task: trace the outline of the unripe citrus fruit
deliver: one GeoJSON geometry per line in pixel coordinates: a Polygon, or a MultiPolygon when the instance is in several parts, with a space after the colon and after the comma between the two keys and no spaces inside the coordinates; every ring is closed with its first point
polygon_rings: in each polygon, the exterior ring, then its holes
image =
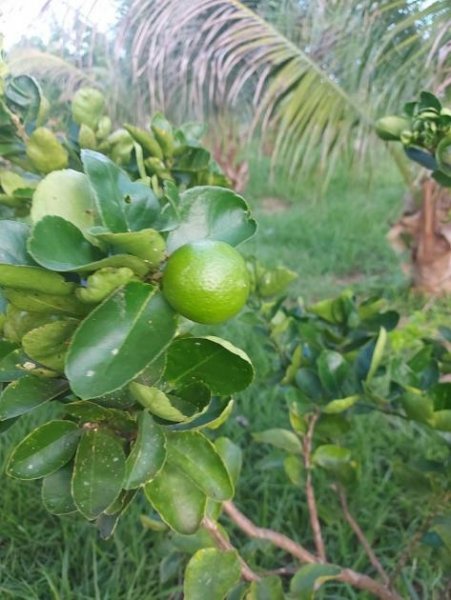
{"type": "Polygon", "coordinates": [[[169,303],[182,315],[193,321],[209,324],[219,323],[228,320],[240,311],[246,302],[249,292],[249,279],[245,262],[241,255],[230,245],[221,241],[203,240],[186,244],[175,251],[169,259],[163,277],[163,291],[169,303]]]}

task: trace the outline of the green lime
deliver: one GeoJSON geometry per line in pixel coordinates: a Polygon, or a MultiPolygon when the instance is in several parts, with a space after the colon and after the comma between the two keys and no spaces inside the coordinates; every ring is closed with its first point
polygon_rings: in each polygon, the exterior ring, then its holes
{"type": "Polygon", "coordinates": [[[204,240],[186,244],[175,251],[169,259],[163,277],[163,291],[169,303],[182,315],[195,322],[210,324],[220,323],[229,319],[235,315],[243,308],[249,293],[249,279],[246,264],[241,255],[231,246],[225,242],[209,240],[204,240]]]}

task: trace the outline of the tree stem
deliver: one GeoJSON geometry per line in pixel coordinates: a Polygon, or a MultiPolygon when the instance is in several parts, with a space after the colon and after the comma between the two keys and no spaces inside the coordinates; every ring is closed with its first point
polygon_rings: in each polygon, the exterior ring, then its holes
{"type": "Polygon", "coordinates": [[[349,509],[346,493],[344,489],[340,484],[331,486],[337,494],[341,504],[344,516],[349,525],[354,532],[357,538],[364,549],[371,563],[381,577],[382,580],[386,586],[390,587],[391,583],[388,575],[377,557],[364,533],[350,512],[349,509]]]}
{"type": "Polygon", "coordinates": [[[320,562],[327,562],[325,547],[322,535],[315,497],[311,471],[312,471],[311,459],[312,441],[315,425],[318,418],[318,414],[313,414],[310,418],[307,431],[304,437],[303,447],[304,459],[304,463],[307,474],[306,483],[306,493],[307,503],[315,545],[320,562]]]}
{"type": "MultiPolygon", "coordinates": [[[[239,527],[246,535],[252,538],[266,540],[295,557],[302,563],[313,564],[321,564],[320,559],[311,553],[302,546],[286,536],[270,529],[262,528],[258,527],[243,514],[239,510],[231,501],[223,502],[223,507],[224,511],[235,525],[239,527]]],[[[398,594],[372,578],[349,569],[344,569],[334,578],[338,581],[352,585],[352,586],[372,593],[381,600],[403,600],[398,594]]]]}

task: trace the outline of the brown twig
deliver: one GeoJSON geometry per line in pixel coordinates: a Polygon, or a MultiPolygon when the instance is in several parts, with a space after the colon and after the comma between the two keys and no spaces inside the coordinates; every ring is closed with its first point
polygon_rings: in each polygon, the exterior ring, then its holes
{"type": "Polygon", "coordinates": [[[304,463],[307,475],[306,482],[306,493],[307,503],[314,540],[315,545],[320,562],[327,562],[325,547],[322,535],[320,523],[317,508],[312,479],[312,466],[311,461],[312,441],[315,425],[318,418],[318,414],[313,414],[310,419],[308,424],[308,428],[303,441],[303,445],[304,463]]]}
{"type": "Polygon", "coordinates": [[[338,484],[331,487],[337,494],[339,498],[345,519],[355,534],[360,543],[364,549],[371,563],[381,577],[382,580],[389,588],[391,584],[390,579],[387,573],[377,557],[364,533],[350,512],[349,509],[346,493],[341,485],[338,484]]]}
{"type": "MultiPolygon", "coordinates": [[[[312,554],[302,546],[286,536],[270,529],[262,528],[258,527],[243,514],[239,510],[231,501],[223,502],[223,507],[224,511],[232,521],[236,525],[248,536],[252,538],[266,540],[295,557],[302,563],[315,564],[321,564],[319,558],[312,554]]],[[[403,600],[398,594],[372,578],[349,569],[342,569],[341,572],[334,578],[338,581],[349,584],[356,588],[368,591],[372,593],[381,600],[403,600]]]]}
{"type": "Polygon", "coordinates": [[[223,508],[225,512],[236,525],[247,535],[252,538],[270,541],[274,545],[284,550],[301,561],[299,562],[314,564],[318,562],[317,557],[285,535],[266,528],[260,528],[253,523],[230,501],[223,502],[223,508]]]}
{"type": "MultiPolygon", "coordinates": [[[[216,522],[208,517],[204,517],[202,523],[203,527],[207,530],[215,542],[218,548],[225,551],[236,550],[226,537],[221,532],[218,527],[216,522]]],[[[259,581],[261,578],[249,566],[238,553],[238,557],[241,567],[241,573],[243,578],[247,581],[259,581]]]]}

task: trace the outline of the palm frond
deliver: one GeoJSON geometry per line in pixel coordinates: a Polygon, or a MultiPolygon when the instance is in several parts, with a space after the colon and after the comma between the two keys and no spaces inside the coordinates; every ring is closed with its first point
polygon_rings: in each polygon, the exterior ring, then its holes
{"type": "Polygon", "coordinates": [[[398,0],[382,3],[345,1],[322,3],[323,11],[319,16],[312,3],[294,3],[300,9],[292,16],[302,24],[302,30],[287,26],[283,32],[238,0],[191,0],[188,4],[175,0],[132,0],[129,14],[123,25],[124,30],[134,31],[131,47],[133,75],[136,82],[144,78],[148,82],[150,103],[172,113],[185,110],[198,117],[207,118],[224,109],[251,120],[251,131],[273,136],[274,157],[289,162],[293,173],[320,165],[329,173],[335,159],[346,150],[351,152],[356,140],[364,140],[375,116],[395,106],[399,110],[400,100],[416,94],[430,76],[426,62],[432,48],[435,30],[451,12],[448,3],[398,0]],[[327,42],[327,52],[321,45],[322,35],[327,42]],[[398,17],[395,23],[389,23],[394,11],[398,17]]]}
{"type": "Polygon", "coordinates": [[[12,52],[8,57],[8,61],[11,71],[15,74],[19,74],[24,73],[31,74],[55,84],[64,91],[65,96],[70,97],[76,89],[83,85],[96,85],[96,81],[92,72],[77,67],[68,61],[56,55],[33,48],[19,48],[12,52]]]}

